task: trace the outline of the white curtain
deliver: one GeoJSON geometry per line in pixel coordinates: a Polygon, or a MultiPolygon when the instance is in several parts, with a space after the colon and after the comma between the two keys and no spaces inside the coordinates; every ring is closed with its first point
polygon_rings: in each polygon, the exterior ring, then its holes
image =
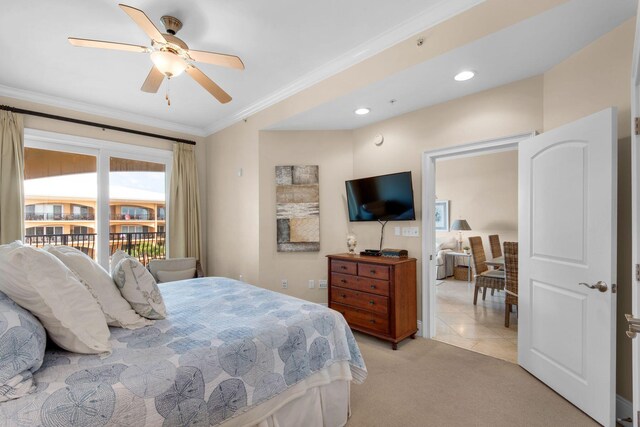
{"type": "Polygon", "coordinates": [[[198,182],[194,146],[180,143],[176,143],[173,150],[174,154],[170,190],[169,242],[170,248],[171,258],[194,257],[200,261],[200,247],[201,243],[200,226],[200,204],[198,182]]]}
{"type": "Polygon", "coordinates": [[[22,115],[6,111],[0,111],[0,244],[5,244],[13,241],[22,239],[24,225],[24,201],[23,186],[24,166],[23,119],[22,115]]]}

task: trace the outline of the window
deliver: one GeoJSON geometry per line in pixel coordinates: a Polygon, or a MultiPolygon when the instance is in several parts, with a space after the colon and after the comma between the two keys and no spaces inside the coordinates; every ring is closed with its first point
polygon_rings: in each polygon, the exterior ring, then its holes
{"type": "Polygon", "coordinates": [[[124,233],[147,233],[149,232],[149,228],[148,226],[144,226],[136,225],[135,226],[129,225],[123,225],[121,228],[121,232],[124,233]]]}
{"type": "Polygon", "coordinates": [[[164,234],[148,233],[149,229],[157,229],[156,210],[158,205],[166,205],[165,195],[171,168],[173,154],[171,150],[135,146],[29,129],[25,129],[25,243],[37,246],[48,244],[69,244],[96,258],[103,267],[109,266],[110,255],[117,249],[122,249],[142,260],[167,257],[164,234]],[[125,215],[131,221],[147,223],[123,226],[125,215]],[[136,233],[136,240],[122,238],[122,233],[136,233]],[[55,239],[46,237],[55,234],[55,239]]]}
{"type": "Polygon", "coordinates": [[[71,230],[71,234],[89,234],[91,231],[88,227],[84,226],[72,226],[71,230]]]}
{"type": "Polygon", "coordinates": [[[140,207],[126,206],[121,206],[120,210],[120,214],[124,217],[123,219],[127,220],[131,219],[144,220],[148,220],[153,219],[149,214],[149,210],[145,208],[140,207]]]}
{"type": "Polygon", "coordinates": [[[57,227],[49,226],[45,228],[45,234],[48,235],[59,235],[63,234],[63,227],[57,227]]]}
{"type": "Polygon", "coordinates": [[[77,205],[72,205],[72,219],[77,220],[93,220],[94,216],[91,211],[91,209],[89,206],[77,205]]]}
{"type": "Polygon", "coordinates": [[[44,235],[44,227],[30,227],[26,229],[26,231],[25,235],[27,236],[31,236],[44,235]]]}
{"type": "Polygon", "coordinates": [[[164,225],[160,225],[157,227],[157,231],[160,233],[164,233],[165,231],[165,227],[164,225]]]}
{"type": "Polygon", "coordinates": [[[165,220],[165,207],[163,206],[159,207],[158,208],[158,213],[157,211],[158,220],[165,220]]]}
{"type": "Polygon", "coordinates": [[[29,221],[34,220],[46,221],[49,220],[63,220],[63,206],[58,204],[30,204],[25,206],[25,220],[29,221]]]}

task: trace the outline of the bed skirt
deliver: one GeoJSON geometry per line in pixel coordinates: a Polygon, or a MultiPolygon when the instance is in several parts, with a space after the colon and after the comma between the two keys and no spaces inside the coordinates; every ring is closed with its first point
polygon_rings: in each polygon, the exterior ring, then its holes
{"type": "Polygon", "coordinates": [[[327,369],[316,373],[280,394],[276,398],[263,403],[249,411],[224,423],[223,426],[270,427],[303,426],[308,427],[341,427],[346,425],[350,412],[350,389],[351,373],[347,362],[342,362],[332,365],[327,369]]]}

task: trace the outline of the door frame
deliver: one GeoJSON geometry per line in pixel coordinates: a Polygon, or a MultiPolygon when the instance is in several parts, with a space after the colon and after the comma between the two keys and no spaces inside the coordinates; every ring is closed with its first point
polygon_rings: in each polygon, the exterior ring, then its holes
{"type": "Polygon", "coordinates": [[[426,151],[423,153],[422,164],[422,227],[423,231],[422,248],[422,326],[421,335],[425,338],[432,339],[435,335],[436,327],[435,322],[436,292],[435,257],[435,204],[436,197],[435,184],[436,160],[471,157],[517,149],[520,143],[537,135],[536,131],[524,133],[466,144],[426,151]]]}
{"type": "MultiPolygon", "coordinates": [[[[635,318],[640,317],[640,284],[636,276],[636,265],[640,265],[640,146],[640,136],[636,135],[635,118],[640,116],[640,21],[640,7],[637,14],[632,61],[632,74],[630,83],[631,99],[631,172],[632,238],[632,266],[631,264],[632,313],[635,318]]],[[[640,427],[640,366],[638,366],[640,359],[640,337],[636,337],[632,342],[632,408],[629,408],[628,402],[622,402],[618,395],[618,406],[629,411],[632,418],[634,427],[640,427]]],[[[628,411],[620,415],[626,416],[628,411]]]]}

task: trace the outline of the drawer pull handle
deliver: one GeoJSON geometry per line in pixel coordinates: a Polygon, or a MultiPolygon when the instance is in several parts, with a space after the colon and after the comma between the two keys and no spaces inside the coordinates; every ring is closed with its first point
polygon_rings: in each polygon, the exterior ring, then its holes
{"type": "Polygon", "coordinates": [[[346,298],[347,297],[346,294],[341,294],[342,299],[343,298],[346,298]]]}
{"type": "Polygon", "coordinates": [[[374,305],[375,304],[373,300],[370,300],[369,303],[369,305],[374,305]]]}
{"type": "Polygon", "coordinates": [[[370,285],[371,290],[372,289],[376,289],[376,286],[374,285],[370,285]]]}
{"type": "Polygon", "coordinates": [[[343,270],[346,270],[348,268],[344,265],[343,265],[339,267],[343,270]]]}
{"type": "Polygon", "coordinates": [[[372,269],[370,270],[370,274],[376,274],[376,270],[372,269]]]}
{"type": "Polygon", "coordinates": [[[347,283],[347,280],[343,279],[341,279],[340,282],[343,283],[347,283]]]}
{"type": "Polygon", "coordinates": [[[377,323],[376,322],[375,319],[370,319],[369,322],[373,324],[377,323]]]}

